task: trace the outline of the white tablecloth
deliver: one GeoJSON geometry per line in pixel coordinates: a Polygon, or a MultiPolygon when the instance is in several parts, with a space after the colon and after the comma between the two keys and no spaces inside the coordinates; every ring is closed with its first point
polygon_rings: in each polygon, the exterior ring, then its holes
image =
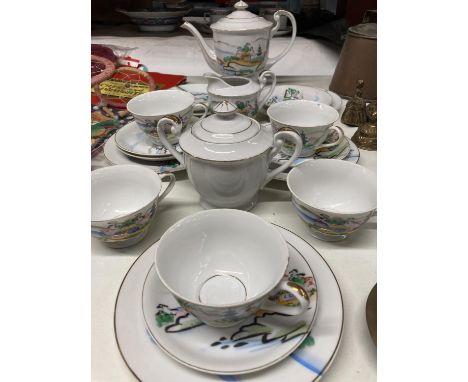
{"type": "MultiPolygon", "coordinates": [[[[92,37],[92,43],[101,44],[107,44],[129,48],[128,54],[135,58],[139,59],[152,71],[170,74],[181,74],[193,76],[199,76],[206,72],[212,71],[204,59],[196,39],[191,36],[180,36],[167,38],[161,37],[121,37],[107,36],[105,37],[92,37]]],[[[301,37],[297,37],[291,50],[283,59],[272,67],[277,75],[333,75],[339,55],[339,50],[328,43],[318,40],[312,40],[301,37]]],[[[287,37],[275,37],[270,44],[270,57],[275,56],[283,51],[291,40],[287,37]]],[[[212,46],[212,38],[206,38],[208,45],[212,46]]]]}
{"type": "MultiPolygon", "coordinates": [[[[309,235],[306,227],[295,213],[290,201],[290,194],[283,181],[273,181],[261,192],[258,204],[251,212],[292,231],[306,240],[320,252],[335,273],[343,295],[345,320],[342,344],[334,362],[323,378],[323,382],[356,382],[376,380],[376,349],[370,338],[365,319],[365,307],[367,296],[376,282],[376,218],[372,218],[353,238],[337,243],[329,243],[318,240],[309,235]]],[[[146,238],[140,243],[130,248],[118,250],[108,248],[96,240],[92,239],[92,381],[128,382],[136,380],[125,364],[118,350],[114,334],[113,321],[114,305],[118,290],[124,276],[135,259],[152,243],[159,239],[166,229],[178,220],[192,213],[202,210],[198,202],[199,197],[187,178],[185,172],[177,173],[177,181],[172,191],[160,206],[156,220],[146,238]]],[[[173,48],[188,38],[175,37],[170,43],[161,39],[146,38],[142,40],[130,39],[104,38],[94,38],[93,42],[136,45],[141,46],[134,56],[143,59],[150,69],[165,72],[201,75],[205,71],[204,62],[199,59],[190,58],[192,65],[178,64],[180,57],[191,57],[186,53],[173,48]],[[166,46],[165,50],[160,50],[162,45],[166,46]],[[191,66],[191,71],[185,70],[191,66]]],[[[376,152],[361,151],[360,164],[376,171],[376,152]]],[[[278,69],[286,70],[289,64],[302,62],[302,53],[278,63],[278,69]]],[[[321,87],[327,87],[331,77],[308,78],[308,84],[321,87]]],[[[349,138],[356,129],[347,127],[340,124],[349,138]]],[[[190,52],[196,55],[200,53],[194,44],[190,52]]],[[[308,61],[306,66],[315,67],[314,61],[308,61]]],[[[333,68],[325,69],[328,74],[333,72],[333,68]]],[[[93,164],[103,163],[100,157],[93,164]]],[[[301,50],[300,44],[296,44],[295,49],[301,50]]],[[[287,74],[291,74],[292,65],[287,74]]],[[[277,48],[273,43],[273,51],[277,48]]]]}

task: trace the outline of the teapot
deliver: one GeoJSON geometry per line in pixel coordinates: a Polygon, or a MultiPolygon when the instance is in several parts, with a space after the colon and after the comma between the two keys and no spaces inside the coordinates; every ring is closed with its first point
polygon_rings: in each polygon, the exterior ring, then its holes
{"type": "Polygon", "coordinates": [[[226,100],[236,105],[240,113],[250,117],[254,117],[264,104],[270,97],[274,90],[276,83],[276,75],[271,71],[263,71],[258,79],[258,82],[246,77],[235,77],[237,76],[222,77],[213,73],[205,73],[204,76],[208,81],[207,89],[209,106],[211,110],[221,101],[226,100]],[[268,76],[272,80],[268,90],[264,92],[260,100],[260,94],[267,84],[268,76]]]}
{"type": "Polygon", "coordinates": [[[258,191],[266,185],[275,176],[287,168],[298,156],[302,149],[302,139],[297,133],[290,131],[281,131],[274,134],[271,125],[261,125],[255,120],[237,112],[237,106],[227,101],[223,101],[214,107],[215,114],[197,121],[191,128],[187,129],[181,134],[182,123],[172,116],[160,120],[157,126],[157,130],[161,141],[169,151],[180,163],[185,165],[190,180],[194,187],[201,197],[201,205],[205,208],[233,208],[247,210],[251,209],[256,203],[258,191]],[[269,164],[273,158],[281,149],[286,139],[295,143],[295,150],[290,159],[274,170],[269,170],[269,164]],[[176,136],[180,135],[179,145],[183,152],[182,156],[168,140],[166,129],[169,125],[172,133],[176,136]]]}
{"type": "Polygon", "coordinates": [[[235,11],[222,18],[210,26],[213,31],[214,51],[210,49],[196,28],[190,22],[185,22],[180,27],[187,30],[198,39],[202,52],[207,63],[215,72],[226,75],[243,76],[256,76],[262,71],[268,69],[285,56],[291,48],[295,39],[297,28],[294,16],[285,10],[278,10],[274,15],[275,24],[246,10],[249,5],[241,0],[234,4],[235,11]],[[280,15],[288,17],[292,25],[292,35],[289,44],[285,50],[275,57],[268,57],[269,41],[280,28],[280,15]]]}

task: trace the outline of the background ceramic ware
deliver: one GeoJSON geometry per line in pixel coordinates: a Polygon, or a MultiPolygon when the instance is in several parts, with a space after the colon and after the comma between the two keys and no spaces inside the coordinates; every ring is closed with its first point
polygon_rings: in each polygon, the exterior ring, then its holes
{"type": "Polygon", "coordinates": [[[176,30],[182,21],[182,17],[185,16],[192,8],[191,4],[182,8],[178,8],[162,10],[146,11],[139,11],[133,12],[122,10],[116,10],[119,12],[129,16],[132,22],[137,25],[141,31],[157,32],[172,31],[176,30]]]}
{"type": "MultiPolygon", "coordinates": [[[[258,191],[276,175],[288,167],[299,154],[302,148],[302,140],[296,133],[285,131],[274,134],[271,126],[262,126],[255,120],[236,112],[236,106],[226,101],[215,107],[215,114],[197,122],[193,126],[182,133],[179,143],[184,155],[179,154],[166,138],[163,128],[158,124],[158,130],[161,140],[168,149],[181,164],[185,164],[190,181],[201,197],[201,205],[205,208],[235,208],[248,210],[256,204],[258,191]],[[285,140],[293,141],[296,145],[295,150],[290,159],[276,169],[269,171],[268,166],[274,156],[284,144],[285,140]]],[[[178,135],[181,131],[180,126],[169,119],[164,119],[159,122],[173,124],[172,133],[178,135]]]]}
{"type": "Polygon", "coordinates": [[[210,25],[216,22],[225,16],[227,16],[232,10],[228,8],[212,8],[208,11],[210,12],[205,12],[203,16],[205,22],[210,25]]]}
{"type": "Polygon", "coordinates": [[[225,209],[198,212],[181,220],[168,229],[161,238],[155,258],[155,267],[159,278],[184,309],[208,325],[216,327],[227,327],[235,325],[254,315],[260,308],[292,315],[302,314],[309,306],[309,297],[307,291],[300,285],[283,279],[289,260],[289,253],[286,243],[277,230],[262,219],[248,212],[225,209]],[[293,307],[270,301],[268,297],[285,290],[295,296],[300,305],[293,307]]]}
{"type": "Polygon", "coordinates": [[[296,23],[293,15],[289,12],[282,10],[277,11],[274,16],[275,24],[246,10],[249,6],[242,0],[234,4],[235,11],[210,26],[213,31],[214,51],[208,46],[201,35],[192,24],[185,22],[181,27],[187,30],[197,38],[206,62],[215,72],[226,75],[247,76],[257,76],[262,70],[267,70],[287,54],[293,45],[297,29],[296,23]],[[280,26],[280,15],[286,16],[292,23],[292,36],[290,42],[284,51],[272,58],[268,56],[269,42],[280,26]]]}
{"type": "Polygon", "coordinates": [[[358,230],[376,211],[377,206],[376,185],[376,175],[365,167],[345,161],[324,159],[306,161],[293,168],[287,178],[287,183],[292,195],[292,201],[298,215],[308,226],[313,236],[326,241],[336,241],[343,240],[358,230]]]}
{"type": "MultiPolygon", "coordinates": [[[[303,147],[299,157],[308,157],[313,155],[318,149],[329,148],[340,145],[344,137],[343,131],[339,128],[332,125],[338,120],[339,116],[338,112],[333,108],[327,105],[311,101],[303,100],[289,100],[277,103],[270,106],[267,111],[269,117],[272,125],[276,131],[285,130],[291,130],[299,134],[302,139],[303,147]],[[335,130],[338,134],[339,138],[335,141],[330,143],[323,143],[329,134],[331,130],[335,130]]],[[[282,146],[282,151],[291,156],[295,147],[291,143],[287,142],[282,146]]]]}
{"type": "Polygon", "coordinates": [[[144,238],[155,216],[157,206],[172,189],[176,180],[173,174],[161,174],[161,178],[152,170],[138,165],[117,165],[94,170],[91,175],[91,235],[109,246],[116,248],[124,248],[132,245],[144,238]],[[161,193],[162,186],[161,179],[169,179],[169,183],[165,190],[161,193]]]}
{"type": "MultiPolygon", "coordinates": [[[[160,119],[165,118],[171,118],[181,125],[182,129],[186,128],[189,121],[192,117],[194,107],[200,107],[204,109],[204,113],[201,118],[205,117],[208,111],[206,105],[199,103],[194,103],[195,99],[193,95],[183,90],[174,90],[161,90],[144,93],[131,99],[127,104],[127,109],[133,116],[138,125],[152,140],[157,145],[162,146],[157,130],[157,125],[160,119]]],[[[167,137],[172,144],[178,143],[178,137],[169,133],[167,137]]]]}
{"type": "Polygon", "coordinates": [[[203,74],[208,81],[207,89],[209,102],[211,110],[220,102],[226,100],[236,105],[239,112],[250,117],[254,117],[274,91],[276,84],[276,75],[270,71],[264,71],[259,75],[258,82],[246,77],[221,77],[217,75],[209,73],[203,74]],[[268,78],[271,78],[271,83],[267,87],[268,78]]]}

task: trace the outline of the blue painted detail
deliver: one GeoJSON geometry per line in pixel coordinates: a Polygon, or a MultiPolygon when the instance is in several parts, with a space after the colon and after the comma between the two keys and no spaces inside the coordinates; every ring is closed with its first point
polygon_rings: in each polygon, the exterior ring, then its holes
{"type": "Polygon", "coordinates": [[[299,363],[308,369],[319,375],[322,373],[322,370],[321,370],[308,361],[302,358],[295,353],[294,353],[289,356],[299,363]]]}

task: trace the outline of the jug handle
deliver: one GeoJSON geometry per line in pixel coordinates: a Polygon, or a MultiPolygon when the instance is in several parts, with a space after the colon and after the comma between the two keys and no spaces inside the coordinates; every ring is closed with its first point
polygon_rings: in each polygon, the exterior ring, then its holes
{"type": "Polygon", "coordinates": [[[270,152],[269,157],[268,163],[270,163],[273,158],[280,150],[284,143],[284,140],[287,139],[294,141],[295,145],[295,149],[293,154],[288,161],[284,163],[279,167],[275,169],[268,172],[264,183],[262,188],[276,176],[290,166],[294,160],[298,157],[302,150],[303,143],[302,142],[302,138],[296,132],[290,131],[280,131],[275,134],[273,138],[274,140],[273,147],[270,152]]]}
{"type": "Polygon", "coordinates": [[[270,88],[266,93],[264,97],[258,102],[258,110],[261,110],[264,104],[271,96],[273,92],[276,85],[276,74],[271,71],[264,71],[259,77],[260,88],[260,92],[263,90],[266,85],[267,81],[267,77],[271,77],[272,81],[270,88]]]}
{"type": "Polygon", "coordinates": [[[264,69],[268,69],[287,54],[292,47],[296,36],[297,28],[296,22],[294,16],[290,12],[283,10],[279,10],[273,15],[275,22],[276,20],[276,25],[272,28],[270,38],[272,38],[279,28],[280,24],[280,16],[283,15],[287,17],[291,21],[292,27],[292,35],[289,44],[285,50],[281,53],[275,57],[271,58],[269,56],[264,69]]]}
{"type": "Polygon", "coordinates": [[[168,141],[165,130],[169,126],[167,125],[171,126],[170,131],[175,135],[179,137],[182,129],[182,124],[180,119],[175,116],[171,115],[162,118],[158,121],[157,126],[157,131],[159,138],[163,144],[172,155],[183,165],[184,161],[183,157],[180,153],[176,151],[175,147],[168,141]]]}

